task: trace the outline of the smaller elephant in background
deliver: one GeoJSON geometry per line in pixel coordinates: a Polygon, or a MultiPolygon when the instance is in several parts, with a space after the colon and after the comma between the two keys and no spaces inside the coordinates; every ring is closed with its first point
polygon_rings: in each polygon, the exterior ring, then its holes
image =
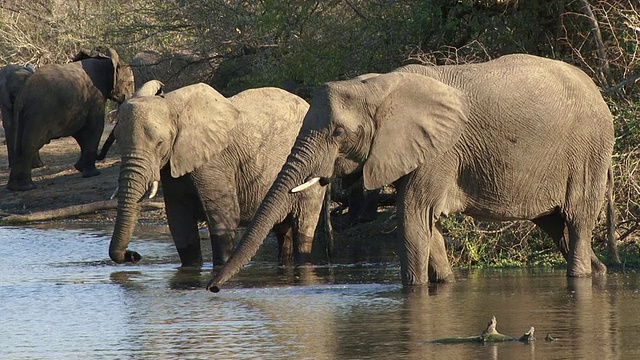
{"type": "MultiPolygon", "coordinates": [[[[35,71],[34,67],[30,65],[25,66],[10,64],[3,67],[0,71],[0,108],[5,135],[5,139],[7,147],[9,166],[13,164],[13,140],[15,131],[13,110],[15,101],[18,95],[24,86],[26,82],[35,71]]],[[[34,168],[41,167],[43,164],[38,153],[34,158],[32,166],[34,168]]]]}
{"type": "MultiPolygon", "coordinates": [[[[139,89],[134,92],[133,97],[146,96],[161,96],[164,94],[163,90],[165,85],[161,81],[157,80],[150,80],[142,85],[139,89]]],[[[105,159],[110,148],[115,140],[115,125],[102,147],[100,152],[97,156],[96,160],[103,160],[105,159]]]]}
{"type": "MultiPolygon", "coordinates": [[[[137,262],[141,257],[138,253],[127,249],[134,230],[143,197],[155,195],[159,180],[162,187],[168,224],[183,266],[201,266],[203,262],[198,225],[199,220],[206,220],[212,245],[212,260],[214,265],[223,264],[233,251],[236,228],[249,222],[286,160],[309,106],[303,99],[278,88],[263,88],[247,90],[227,99],[210,86],[200,83],[183,87],[160,96],[133,97],[119,107],[115,132],[122,160],[120,169],[117,218],[109,250],[110,258],[117,263],[137,262]]],[[[279,257],[284,264],[291,261],[302,262],[309,260],[315,230],[324,201],[325,187],[318,187],[292,199],[279,199],[290,205],[282,217],[268,227],[273,228],[279,242],[279,257]]]]}
{"type": "Polygon", "coordinates": [[[7,189],[14,191],[27,191],[36,187],[31,178],[31,165],[39,149],[53,139],[72,135],[81,148],[80,159],[73,165],[85,177],[97,176],[100,172],[95,166],[98,146],[104,127],[105,107],[107,98],[120,103],[132,95],[134,88],[133,73],[127,64],[122,61],[115,50],[109,48],[105,54],[95,51],[90,52],[84,51],[77,54],[70,64],[55,64],[44,66],[31,76],[16,99],[14,111],[16,129],[12,145],[15,162],[11,169],[7,189]]]}

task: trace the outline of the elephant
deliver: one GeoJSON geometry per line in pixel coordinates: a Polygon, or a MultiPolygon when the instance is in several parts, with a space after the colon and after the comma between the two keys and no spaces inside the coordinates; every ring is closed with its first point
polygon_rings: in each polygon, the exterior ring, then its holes
{"type": "Polygon", "coordinates": [[[592,231],[605,199],[609,200],[606,208],[610,253],[617,259],[614,231],[615,222],[611,198],[613,182],[611,164],[614,141],[613,118],[596,85],[584,72],[564,62],[523,54],[512,54],[479,64],[439,66],[408,65],[386,74],[326,83],[316,91],[298,137],[285,165],[270,189],[229,260],[208,283],[207,288],[215,293],[254,255],[267,227],[290,206],[285,202],[301,193],[328,183],[335,177],[362,175],[364,187],[369,190],[391,183],[396,187],[399,252],[402,284],[409,286],[456,280],[446,253],[440,222],[441,217],[456,213],[463,213],[479,219],[494,221],[531,220],[552,238],[567,260],[567,276],[577,277],[606,272],[606,266],[596,257],[591,247],[592,231]]]}
{"type": "MultiPolygon", "coordinates": [[[[30,65],[25,66],[10,64],[3,67],[0,71],[0,108],[5,135],[5,139],[7,147],[9,166],[13,163],[13,151],[12,144],[14,129],[14,123],[13,108],[17,96],[30,76],[35,72],[35,68],[30,65]]],[[[43,165],[38,152],[34,159],[33,168],[41,167],[43,165]]]]}
{"type": "MultiPolygon", "coordinates": [[[[109,250],[110,257],[115,263],[136,262],[142,258],[137,252],[127,249],[140,209],[140,201],[146,196],[152,197],[157,190],[159,180],[162,188],[168,225],[183,267],[196,267],[204,264],[197,221],[203,220],[207,222],[212,248],[212,265],[221,265],[227,260],[233,250],[236,228],[247,223],[256,211],[269,187],[276,177],[293,145],[309,105],[298,96],[276,88],[260,88],[247,90],[227,99],[207,84],[197,83],[168,92],[163,96],[133,97],[119,107],[115,132],[121,155],[117,215],[109,250]]],[[[278,239],[280,260],[284,263],[292,261],[303,263],[309,261],[315,230],[324,201],[324,188],[317,188],[289,203],[290,207],[271,226],[278,239]]]]}
{"type": "Polygon", "coordinates": [[[101,172],[95,167],[98,145],[104,128],[105,106],[107,98],[119,103],[132,95],[134,88],[133,73],[128,65],[122,61],[115,50],[109,48],[106,54],[83,51],[77,54],[70,64],[53,64],[42,67],[32,75],[16,99],[14,111],[16,127],[14,146],[15,165],[11,168],[7,189],[14,191],[24,191],[34,189],[36,185],[31,178],[31,162],[37,151],[52,139],[68,136],[73,136],[81,148],[81,156],[74,166],[85,177],[97,176],[101,172]]]}
{"type": "MultiPolygon", "coordinates": [[[[164,94],[163,90],[165,85],[161,81],[157,80],[150,80],[142,85],[139,89],[134,92],[133,97],[142,96],[161,96],[164,94]]],[[[103,160],[105,159],[110,148],[115,140],[115,125],[107,138],[96,158],[96,160],[103,160]]]]}

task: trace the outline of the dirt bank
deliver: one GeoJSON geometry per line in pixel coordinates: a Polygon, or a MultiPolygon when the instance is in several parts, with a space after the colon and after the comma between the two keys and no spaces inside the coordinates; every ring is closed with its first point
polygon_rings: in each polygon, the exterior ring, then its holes
{"type": "MultiPolygon", "coordinates": [[[[17,214],[25,214],[96,202],[109,199],[117,185],[120,160],[116,141],[106,159],[96,164],[101,173],[98,177],[82,178],[81,174],[73,168],[73,164],[77,161],[80,155],[80,148],[72,137],[67,137],[53,140],[39,151],[45,166],[33,170],[32,177],[38,187],[34,190],[23,192],[13,192],[6,189],[6,185],[9,175],[8,156],[3,132],[0,131],[0,215],[17,214]]],[[[103,223],[115,221],[115,210],[102,210],[90,214],[86,214],[64,219],[64,221],[89,222],[98,222],[103,223]]],[[[164,222],[165,217],[163,209],[143,212],[140,220],[147,222],[164,222]]],[[[108,135],[113,125],[108,124],[103,134],[101,145],[108,135]]],[[[157,200],[162,201],[161,192],[157,200]]]]}

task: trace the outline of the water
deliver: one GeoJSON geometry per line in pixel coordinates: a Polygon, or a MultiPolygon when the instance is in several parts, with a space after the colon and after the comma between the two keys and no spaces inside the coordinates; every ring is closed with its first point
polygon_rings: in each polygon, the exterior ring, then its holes
{"type": "Polygon", "coordinates": [[[582,359],[640,359],[640,292],[640,280],[637,274],[614,274],[594,279],[566,279],[563,270],[506,270],[459,272],[457,284],[405,289],[399,283],[399,266],[392,255],[367,263],[316,266],[293,269],[276,266],[270,259],[272,249],[267,246],[260,257],[215,295],[202,289],[211,275],[211,267],[200,270],[181,270],[171,238],[164,228],[139,228],[131,247],[145,256],[144,261],[138,265],[116,266],[109,261],[107,252],[111,227],[84,228],[31,226],[27,227],[0,227],[0,359],[194,359],[198,358],[279,359],[582,359]],[[437,345],[426,341],[447,337],[479,335],[492,315],[497,316],[499,332],[518,337],[534,325],[538,341],[531,344],[524,343],[437,345]],[[544,342],[547,333],[559,338],[554,342],[544,342]]]}

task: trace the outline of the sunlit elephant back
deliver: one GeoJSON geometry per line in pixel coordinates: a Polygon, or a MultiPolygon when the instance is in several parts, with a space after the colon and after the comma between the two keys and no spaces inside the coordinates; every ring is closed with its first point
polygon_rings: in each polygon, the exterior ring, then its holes
{"type": "Polygon", "coordinates": [[[80,146],[81,156],[74,166],[85,178],[100,174],[95,166],[98,144],[104,128],[105,105],[107,98],[120,103],[132,95],[134,88],[134,78],[131,69],[112,48],[103,52],[95,51],[82,51],[75,56],[72,62],[65,64],[55,64],[43,66],[27,82],[15,102],[14,110],[16,131],[14,137],[13,150],[16,164],[12,167],[7,188],[11,190],[30,190],[36,187],[31,178],[31,164],[39,149],[52,139],[67,136],[73,136],[80,146]]]}

